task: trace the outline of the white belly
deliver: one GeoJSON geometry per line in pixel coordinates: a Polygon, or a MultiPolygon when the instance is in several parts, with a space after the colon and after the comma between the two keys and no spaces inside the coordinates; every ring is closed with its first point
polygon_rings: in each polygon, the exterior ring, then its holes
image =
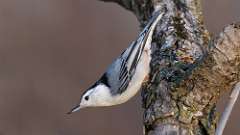
{"type": "Polygon", "coordinates": [[[149,73],[150,69],[150,65],[151,57],[148,55],[152,55],[150,53],[150,49],[147,49],[147,50],[143,52],[138,64],[136,68],[136,70],[134,76],[132,78],[133,81],[129,82],[129,84],[126,90],[120,95],[116,95],[112,100],[113,105],[119,104],[123,103],[127,101],[131,98],[136,95],[136,94],[140,89],[143,82],[145,78],[149,73]]]}

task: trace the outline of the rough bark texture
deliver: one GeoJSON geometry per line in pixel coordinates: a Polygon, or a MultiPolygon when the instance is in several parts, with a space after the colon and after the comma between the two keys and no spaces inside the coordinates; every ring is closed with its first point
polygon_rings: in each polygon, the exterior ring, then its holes
{"type": "Polygon", "coordinates": [[[149,81],[143,85],[142,91],[144,114],[144,134],[151,135],[204,135],[208,134],[213,135],[215,131],[217,121],[216,104],[221,93],[231,89],[235,83],[239,81],[240,75],[240,26],[236,24],[231,25],[225,28],[218,38],[212,40],[203,24],[200,0],[102,0],[107,1],[116,2],[132,12],[136,15],[142,26],[143,26],[155,11],[159,11],[164,13],[162,20],[160,20],[153,36],[152,51],[151,72],[149,76],[149,81]]]}

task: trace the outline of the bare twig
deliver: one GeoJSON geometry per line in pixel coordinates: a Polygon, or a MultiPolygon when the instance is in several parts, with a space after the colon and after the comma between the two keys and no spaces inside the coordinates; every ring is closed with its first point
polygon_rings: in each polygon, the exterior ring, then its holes
{"type": "Polygon", "coordinates": [[[229,101],[224,111],[218,124],[217,131],[216,129],[216,134],[214,135],[222,135],[224,129],[231,113],[235,103],[238,97],[240,90],[240,82],[238,82],[235,86],[235,87],[231,93],[229,101]]]}

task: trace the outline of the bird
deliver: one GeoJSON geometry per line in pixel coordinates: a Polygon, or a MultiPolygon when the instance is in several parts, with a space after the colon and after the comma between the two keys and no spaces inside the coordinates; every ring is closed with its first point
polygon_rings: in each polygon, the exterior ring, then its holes
{"type": "Polygon", "coordinates": [[[90,107],[100,107],[111,106],[120,104],[124,103],[134,96],[140,89],[143,83],[147,78],[150,71],[151,52],[151,48],[152,36],[157,25],[157,24],[164,14],[156,11],[138,36],[136,40],[132,42],[130,46],[124,50],[121,54],[107,69],[105,73],[101,76],[99,80],[86,90],[82,95],[78,104],[70,110],[67,114],[70,114],[79,110],[83,108],[90,107]]]}

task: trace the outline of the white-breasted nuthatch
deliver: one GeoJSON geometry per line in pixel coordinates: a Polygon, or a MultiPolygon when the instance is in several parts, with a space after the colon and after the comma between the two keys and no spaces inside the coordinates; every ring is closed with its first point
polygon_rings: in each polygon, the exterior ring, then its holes
{"type": "Polygon", "coordinates": [[[153,33],[158,21],[162,18],[163,14],[158,11],[153,16],[139,35],[136,41],[133,42],[114,62],[109,66],[107,70],[103,75],[96,83],[83,93],[80,103],[69,112],[68,114],[75,112],[82,108],[89,107],[110,106],[120,104],[125,102],[135,95],[139,91],[144,80],[148,75],[150,70],[151,52],[151,47],[152,37],[153,33]]]}

